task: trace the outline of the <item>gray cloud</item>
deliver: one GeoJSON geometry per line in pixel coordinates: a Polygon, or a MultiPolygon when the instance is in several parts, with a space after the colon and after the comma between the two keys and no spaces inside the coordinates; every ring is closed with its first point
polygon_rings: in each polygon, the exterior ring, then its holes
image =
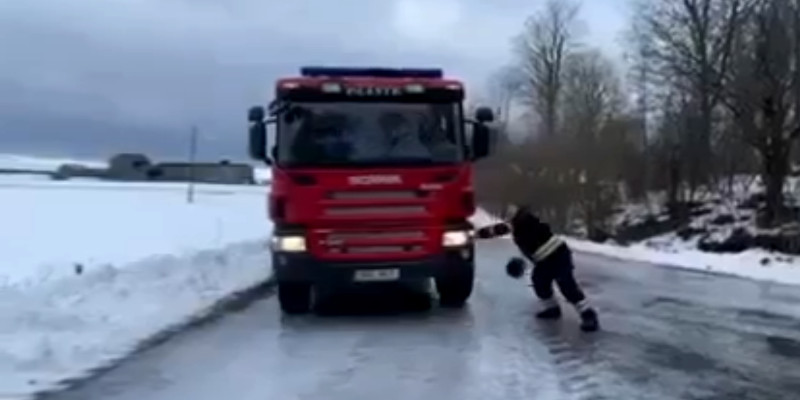
{"type": "Polygon", "coordinates": [[[367,64],[441,66],[479,89],[485,76],[508,58],[508,38],[518,30],[526,13],[520,0],[381,0],[291,0],[27,0],[0,2],[0,152],[57,152],[86,155],[133,149],[168,155],[182,155],[189,125],[199,125],[208,154],[244,157],[244,114],[248,105],[267,101],[273,81],[279,76],[294,74],[300,64],[367,64]]]}

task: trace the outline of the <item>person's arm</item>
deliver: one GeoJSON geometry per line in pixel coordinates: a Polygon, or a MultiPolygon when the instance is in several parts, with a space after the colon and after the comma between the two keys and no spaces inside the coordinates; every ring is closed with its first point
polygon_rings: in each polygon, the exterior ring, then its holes
{"type": "Polygon", "coordinates": [[[505,235],[511,233],[512,229],[510,224],[506,222],[499,223],[482,227],[476,230],[476,238],[481,239],[489,239],[505,235]]]}

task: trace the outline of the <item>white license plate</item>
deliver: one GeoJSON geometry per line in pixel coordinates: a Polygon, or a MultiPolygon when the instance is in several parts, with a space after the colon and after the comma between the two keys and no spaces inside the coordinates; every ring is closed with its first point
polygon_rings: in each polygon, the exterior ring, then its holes
{"type": "Polygon", "coordinates": [[[354,279],[355,281],[364,282],[391,281],[398,280],[400,276],[400,272],[399,269],[371,269],[369,270],[359,270],[355,271],[354,279]]]}

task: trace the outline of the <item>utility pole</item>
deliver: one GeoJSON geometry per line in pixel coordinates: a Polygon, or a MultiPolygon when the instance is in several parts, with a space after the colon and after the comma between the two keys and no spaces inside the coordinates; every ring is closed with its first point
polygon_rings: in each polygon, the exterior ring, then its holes
{"type": "Polygon", "coordinates": [[[187,188],[187,203],[191,204],[194,202],[194,198],[196,175],[196,170],[195,165],[196,161],[197,145],[199,133],[197,126],[192,126],[190,135],[189,146],[189,182],[187,188]]]}

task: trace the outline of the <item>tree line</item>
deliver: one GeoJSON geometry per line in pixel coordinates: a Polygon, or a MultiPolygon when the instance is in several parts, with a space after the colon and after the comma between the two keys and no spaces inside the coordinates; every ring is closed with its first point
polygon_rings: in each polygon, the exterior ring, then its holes
{"type": "Polygon", "coordinates": [[[560,229],[568,229],[571,222],[579,220],[584,228],[602,230],[611,211],[621,203],[643,200],[654,193],[660,193],[673,221],[687,220],[690,206],[703,191],[733,192],[748,177],[758,178],[764,189],[759,224],[774,227],[793,217],[786,207],[784,188],[797,152],[793,151],[800,133],[800,0],[632,0],[633,11],[626,38],[624,73],[615,59],[582,41],[579,4],[563,0],[549,0],[539,12],[529,17],[514,44],[514,63],[499,70],[491,81],[492,100],[500,113],[499,136],[495,156],[480,163],[476,169],[481,202],[490,208],[512,201],[528,203],[560,229]],[[512,137],[511,131],[521,132],[521,137],[512,137]]]}

